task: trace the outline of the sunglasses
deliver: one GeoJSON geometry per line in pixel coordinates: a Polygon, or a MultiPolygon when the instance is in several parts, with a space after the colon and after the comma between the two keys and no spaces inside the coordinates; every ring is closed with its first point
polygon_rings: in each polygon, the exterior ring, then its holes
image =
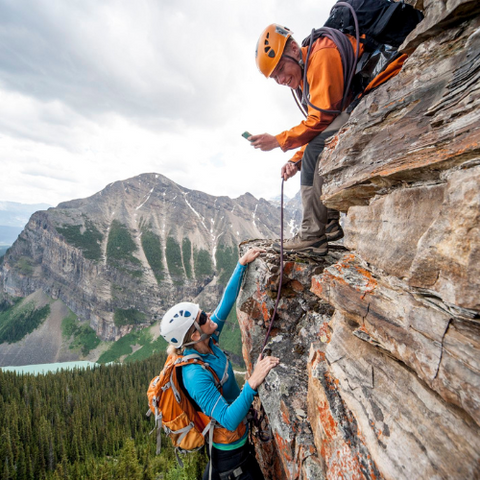
{"type": "Polygon", "coordinates": [[[207,314],[203,311],[201,311],[198,322],[199,326],[201,326],[205,324],[207,322],[208,318],[207,314]]]}

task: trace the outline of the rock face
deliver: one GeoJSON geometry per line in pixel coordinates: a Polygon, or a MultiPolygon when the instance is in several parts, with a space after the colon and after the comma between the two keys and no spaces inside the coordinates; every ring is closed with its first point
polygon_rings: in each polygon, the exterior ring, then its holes
{"type": "MultiPolygon", "coordinates": [[[[322,259],[285,256],[282,295],[267,349],[281,358],[281,364],[269,376],[259,392],[259,403],[267,415],[260,430],[271,428],[271,440],[263,443],[255,436],[257,456],[268,479],[480,479],[480,107],[480,3],[471,1],[423,1],[416,4],[424,9],[425,19],[403,44],[411,54],[400,74],[362,100],[343,129],[329,142],[320,163],[325,180],[323,195],[325,203],[346,213],[344,251],[337,249],[322,259]]],[[[252,264],[236,307],[244,338],[244,355],[250,372],[261,349],[278,290],[279,260],[266,242],[267,253],[252,264]]]]}
{"type": "MultiPolygon", "coordinates": [[[[126,334],[136,325],[145,326],[163,314],[169,306],[182,299],[192,299],[202,296],[202,303],[209,307],[209,299],[218,300],[223,288],[238,259],[238,243],[247,238],[275,237],[279,235],[279,208],[262,199],[258,200],[248,193],[234,200],[227,197],[216,197],[183,188],[159,174],[145,174],[128,180],[115,182],[90,198],[62,203],[57,207],[35,213],[0,265],[0,282],[2,294],[12,297],[24,297],[40,289],[55,299],[61,299],[80,319],[87,320],[102,340],[115,340],[126,334]]],[[[286,222],[293,217],[287,212],[286,222]]]]}

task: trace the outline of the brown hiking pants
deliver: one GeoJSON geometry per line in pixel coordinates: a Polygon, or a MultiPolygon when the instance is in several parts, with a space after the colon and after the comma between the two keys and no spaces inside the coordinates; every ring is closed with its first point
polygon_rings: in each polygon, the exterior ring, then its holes
{"type": "Polygon", "coordinates": [[[310,142],[307,146],[302,157],[301,176],[302,216],[302,224],[299,231],[300,237],[305,239],[322,237],[325,233],[325,227],[328,222],[333,219],[339,219],[339,212],[324,206],[320,198],[322,193],[323,177],[319,175],[319,165],[321,154],[324,149],[326,139],[334,135],[348,120],[349,114],[343,112],[321,133],[310,142]]]}

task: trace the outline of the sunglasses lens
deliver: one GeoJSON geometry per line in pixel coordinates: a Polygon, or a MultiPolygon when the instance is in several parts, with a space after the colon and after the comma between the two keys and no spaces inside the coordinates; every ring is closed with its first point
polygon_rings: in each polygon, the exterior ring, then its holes
{"type": "Polygon", "coordinates": [[[207,322],[208,318],[207,314],[206,314],[203,310],[200,315],[198,324],[201,326],[205,324],[207,322]]]}

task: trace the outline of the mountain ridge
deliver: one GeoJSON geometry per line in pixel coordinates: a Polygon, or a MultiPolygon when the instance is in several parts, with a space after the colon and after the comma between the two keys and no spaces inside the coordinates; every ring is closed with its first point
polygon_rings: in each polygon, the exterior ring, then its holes
{"type": "MultiPolygon", "coordinates": [[[[41,290],[53,299],[60,299],[82,321],[87,321],[101,340],[116,341],[136,328],[144,328],[159,320],[165,311],[175,302],[186,300],[201,302],[204,308],[214,308],[238,259],[238,245],[243,241],[255,238],[278,238],[280,233],[280,208],[247,192],[235,199],[214,196],[180,186],[161,174],[148,173],[111,183],[91,197],[63,202],[56,207],[34,213],[18,238],[5,255],[0,266],[0,283],[3,296],[7,298],[24,297],[41,290]]],[[[299,212],[285,208],[285,222],[295,224],[299,212]]]]}

